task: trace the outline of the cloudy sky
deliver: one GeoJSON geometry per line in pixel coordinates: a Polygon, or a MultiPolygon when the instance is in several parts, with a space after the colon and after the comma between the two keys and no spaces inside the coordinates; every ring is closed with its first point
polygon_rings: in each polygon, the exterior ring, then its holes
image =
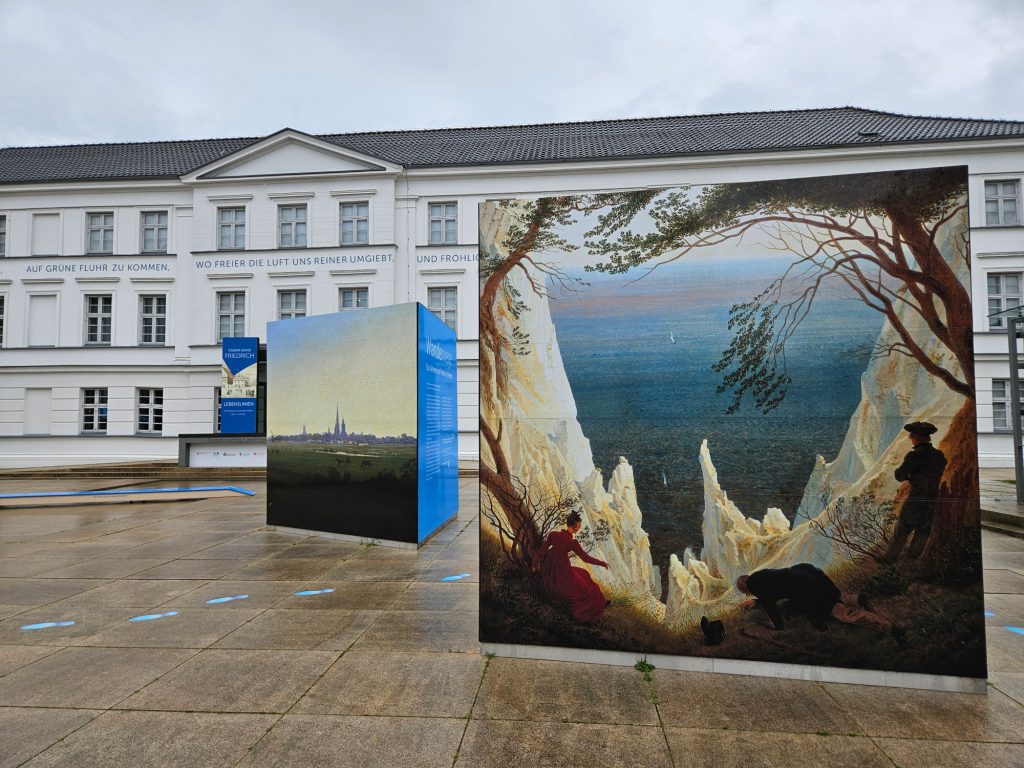
{"type": "Polygon", "coordinates": [[[87,142],[264,135],[286,126],[314,133],[447,127],[851,105],[915,114],[1024,119],[1024,3],[1019,0],[638,0],[452,0],[448,2],[312,0],[290,5],[276,0],[0,0],[0,146],[87,142]]]}

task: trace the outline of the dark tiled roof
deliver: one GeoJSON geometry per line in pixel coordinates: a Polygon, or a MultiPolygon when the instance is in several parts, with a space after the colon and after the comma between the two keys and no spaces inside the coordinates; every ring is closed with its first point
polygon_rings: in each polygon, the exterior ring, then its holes
{"type": "MultiPolygon", "coordinates": [[[[588,122],[322,135],[322,140],[407,167],[426,167],[586,161],[826,148],[865,145],[871,146],[1024,137],[1024,122],[911,116],[848,107],[809,110],[741,113],[588,122]]],[[[94,180],[175,178],[262,139],[235,138],[183,141],[61,146],[0,149],[0,183],[94,180]]]]}

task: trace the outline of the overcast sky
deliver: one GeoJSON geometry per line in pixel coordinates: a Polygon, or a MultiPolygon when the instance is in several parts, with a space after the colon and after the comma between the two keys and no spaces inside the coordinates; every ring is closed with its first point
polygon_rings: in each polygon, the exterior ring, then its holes
{"type": "Polygon", "coordinates": [[[312,0],[289,4],[276,0],[130,0],[0,0],[0,146],[264,135],[286,126],[313,133],[448,127],[852,105],[912,114],[1024,119],[1024,3],[1019,0],[687,0],[665,1],[451,0],[447,2],[312,0]]]}

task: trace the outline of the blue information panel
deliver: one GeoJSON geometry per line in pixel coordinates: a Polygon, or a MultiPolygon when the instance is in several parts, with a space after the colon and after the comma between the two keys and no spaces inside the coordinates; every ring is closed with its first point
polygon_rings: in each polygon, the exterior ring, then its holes
{"type": "Polygon", "coordinates": [[[251,434],[256,432],[257,412],[258,347],[259,339],[255,337],[231,337],[222,339],[221,432],[233,434],[251,434]]]}
{"type": "Polygon", "coordinates": [[[422,541],[458,513],[458,489],[456,339],[455,332],[422,305],[418,305],[418,323],[417,385],[419,450],[418,463],[418,540],[422,541]]]}

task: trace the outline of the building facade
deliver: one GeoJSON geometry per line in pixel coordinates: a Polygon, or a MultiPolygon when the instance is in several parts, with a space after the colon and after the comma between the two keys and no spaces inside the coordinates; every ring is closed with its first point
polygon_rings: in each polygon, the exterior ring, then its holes
{"type": "Polygon", "coordinates": [[[477,420],[477,207],[483,200],[958,165],[968,168],[980,456],[983,465],[1012,465],[1006,329],[988,314],[1021,304],[1024,275],[1023,197],[1024,123],[907,116],[850,108],[562,124],[314,136],[290,129],[259,138],[0,149],[0,467],[35,466],[175,458],[180,434],[217,432],[221,339],[226,336],[264,336],[267,321],[419,300],[455,329],[458,339],[460,461],[471,465],[478,457],[477,420]]]}

